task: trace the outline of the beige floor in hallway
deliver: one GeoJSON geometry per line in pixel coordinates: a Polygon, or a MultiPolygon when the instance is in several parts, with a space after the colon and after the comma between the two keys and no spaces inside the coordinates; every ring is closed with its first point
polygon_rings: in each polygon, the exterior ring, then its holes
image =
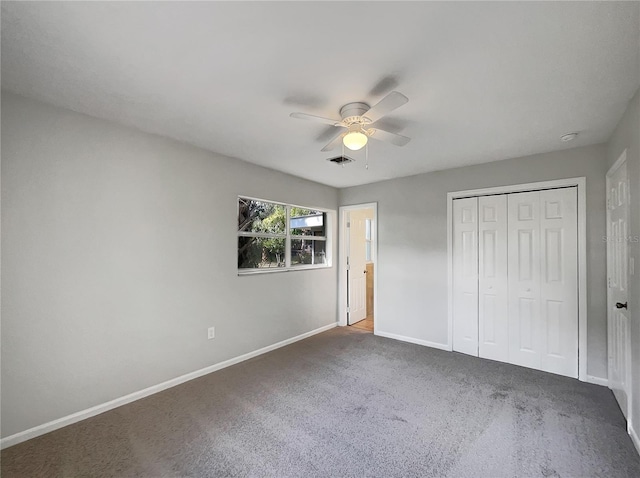
{"type": "Polygon", "coordinates": [[[365,318],[365,319],[354,324],[351,326],[362,330],[366,330],[372,332],[374,331],[374,319],[372,318],[365,318]]]}

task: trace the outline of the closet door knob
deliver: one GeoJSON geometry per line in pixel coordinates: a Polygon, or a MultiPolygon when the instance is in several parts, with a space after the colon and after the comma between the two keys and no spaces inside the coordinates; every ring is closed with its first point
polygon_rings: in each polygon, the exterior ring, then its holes
{"type": "Polygon", "coordinates": [[[626,301],[625,303],[617,302],[615,305],[616,308],[619,309],[627,309],[628,307],[627,308],[628,303],[626,301]]]}

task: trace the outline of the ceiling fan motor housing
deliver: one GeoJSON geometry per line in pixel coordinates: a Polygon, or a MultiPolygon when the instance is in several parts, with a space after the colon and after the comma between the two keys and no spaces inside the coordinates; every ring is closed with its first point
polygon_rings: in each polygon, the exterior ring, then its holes
{"type": "Polygon", "coordinates": [[[356,124],[366,124],[362,117],[370,108],[369,104],[358,102],[350,103],[345,105],[340,109],[340,113],[343,123],[347,125],[356,124]]]}

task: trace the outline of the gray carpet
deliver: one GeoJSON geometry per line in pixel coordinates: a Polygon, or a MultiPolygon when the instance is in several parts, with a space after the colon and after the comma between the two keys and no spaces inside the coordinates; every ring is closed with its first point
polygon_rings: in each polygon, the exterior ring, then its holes
{"type": "Polygon", "coordinates": [[[362,331],[344,328],[330,331],[2,451],[1,477],[215,477],[238,476],[267,477],[420,477],[431,476],[470,477],[640,477],[640,459],[624,429],[623,418],[609,389],[541,372],[381,338],[362,331]]]}

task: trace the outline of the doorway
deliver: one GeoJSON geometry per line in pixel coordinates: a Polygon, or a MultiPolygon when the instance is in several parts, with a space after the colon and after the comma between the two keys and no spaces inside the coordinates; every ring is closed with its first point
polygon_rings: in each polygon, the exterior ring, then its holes
{"type": "Polygon", "coordinates": [[[340,207],[340,248],[340,324],[375,333],[376,328],[376,285],[377,269],[376,265],[377,221],[377,203],[340,207]]]}

